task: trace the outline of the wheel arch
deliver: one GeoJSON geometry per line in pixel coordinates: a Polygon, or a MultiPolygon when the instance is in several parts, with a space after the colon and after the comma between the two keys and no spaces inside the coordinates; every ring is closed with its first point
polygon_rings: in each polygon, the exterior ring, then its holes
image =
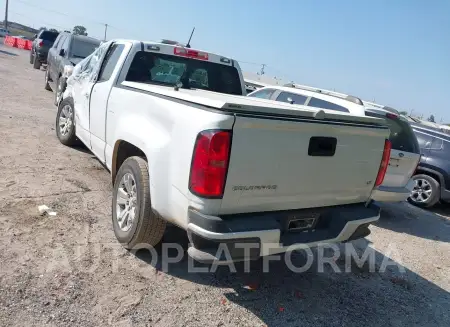
{"type": "Polygon", "coordinates": [[[145,153],[142,149],[131,142],[121,139],[116,141],[113,150],[111,166],[111,173],[112,183],[114,184],[115,179],[118,171],[120,167],[126,159],[132,156],[136,156],[143,157],[148,163],[147,157],[145,153]]]}
{"type": "Polygon", "coordinates": [[[427,175],[435,179],[439,184],[441,188],[444,187],[445,187],[445,181],[444,176],[440,173],[432,169],[427,168],[423,167],[418,167],[414,175],[422,174],[427,175]]]}

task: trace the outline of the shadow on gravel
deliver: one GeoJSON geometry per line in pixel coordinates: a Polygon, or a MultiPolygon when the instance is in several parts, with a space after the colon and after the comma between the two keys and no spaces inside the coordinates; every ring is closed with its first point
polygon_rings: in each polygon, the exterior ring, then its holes
{"type": "MultiPolygon", "coordinates": [[[[218,267],[215,272],[188,273],[189,262],[186,253],[182,262],[170,264],[167,274],[171,276],[203,285],[224,289],[223,296],[218,295],[217,302],[211,305],[223,305],[224,313],[229,310],[230,303],[238,305],[251,312],[267,326],[425,326],[450,326],[450,296],[448,292],[411,271],[401,266],[403,270],[396,263],[375,250],[369,248],[375,256],[375,272],[370,272],[368,265],[359,267],[354,260],[345,260],[343,253],[336,263],[342,272],[334,272],[327,263],[324,272],[318,272],[317,259],[308,272],[296,273],[290,270],[284,259],[269,263],[269,272],[263,272],[263,260],[251,262],[249,274],[245,272],[244,263],[236,263],[236,272],[231,273],[228,266],[218,267]],[[380,267],[385,257],[395,266],[389,265],[386,271],[381,272],[380,267]]],[[[180,242],[187,248],[188,241],[185,232],[173,227],[164,239],[165,242],[180,242]]],[[[308,258],[303,252],[293,252],[291,258],[292,263],[297,267],[303,266],[308,258]]],[[[353,242],[360,256],[369,247],[369,242],[365,239],[353,242]]],[[[151,256],[145,251],[139,251],[136,256],[147,263],[151,263],[151,256]]],[[[211,268],[211,266],[194,263],[195,267],[211,268]]],[[[222,317],[217,317],[216,326],[223,324],[222,317]]],[[[161,270],[160,262],[154,268],[161,270]]],[[[333,253],[326,256],[332,257],[333,253]]]]}
{"type": "Polygon", "coordinates": [[[444,242],[450,242],[450,220],[449,216],[450,212],[449,208],[443,205],[437,206],[431,210],[425,210],[411,205],[405,202],[406,203],[380,204],[382,210],[380,219],[375,225],[382,228],[391,230],[400,233],[404,233],[423,238],[433,240],[438,240],[444,242]]]}
{"type": "MultiPolygon", "coordinates": [[[[79,142],[80,143],[74,146],[72,146],[72,150],[73,149],[80,152],[88,154],[91,154],[92,156],[92,153],[83,143],[79,142]]],[[[95,155],[94,158],[96,158],[95,155]]]]}
{"type": "Polygon", "coordinates": [[[0,50],[0,54],[3,54],[11,56],[19,56],[16,54],[8,51],[2,50],[0,50]]]}

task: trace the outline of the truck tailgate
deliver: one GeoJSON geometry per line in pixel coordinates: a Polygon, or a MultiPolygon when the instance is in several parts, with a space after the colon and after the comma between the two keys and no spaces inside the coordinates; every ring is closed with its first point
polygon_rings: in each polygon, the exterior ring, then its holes
{"type": "Polygon", "coordinates": [[[370,196],[379,168],[385,140],[390,133],[386,126],[343,122],[330,120],[298,119],[286,120],[240,116],[238,115],[234,124],[229,167],[220,214],[282,210],[339,205],[366,201],[370,196]]]}

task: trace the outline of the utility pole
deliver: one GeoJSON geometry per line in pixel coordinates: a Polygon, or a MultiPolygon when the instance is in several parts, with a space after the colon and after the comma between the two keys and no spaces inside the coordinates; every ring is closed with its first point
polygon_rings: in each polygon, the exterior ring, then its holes
{"type": "Polygon", "coordinates": [[[105,25],[104,40],[105,42],[106,40],[107,32],[108,24],[105,23],[104,25],[105,25]]]}
{"type": "Polygon", "coordinates": [[[6,0],[5,12],[5,16],[4,25],[5,30],[8,30],[8,4],[9,0],[6,0]]]}
{"type": "Polygon", "coordinates": [[[264,73],[264,69],[266,65],[264,64],[262,64],[261,71],[260,70],[260,75],[264,75],[265,71],[264,73]]]}

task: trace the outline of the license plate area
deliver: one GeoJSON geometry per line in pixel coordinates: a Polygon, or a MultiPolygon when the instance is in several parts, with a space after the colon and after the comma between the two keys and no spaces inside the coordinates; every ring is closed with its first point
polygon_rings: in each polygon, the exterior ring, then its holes
{"type": "Polygon", "coordinates": [[[306,213],[303,215],[293,215],[289,216],[287,227],[287,231],[291,232],[300,231],[304,231],[311,230],[315,228],[320,215],[319,213],[306,213]]]}

